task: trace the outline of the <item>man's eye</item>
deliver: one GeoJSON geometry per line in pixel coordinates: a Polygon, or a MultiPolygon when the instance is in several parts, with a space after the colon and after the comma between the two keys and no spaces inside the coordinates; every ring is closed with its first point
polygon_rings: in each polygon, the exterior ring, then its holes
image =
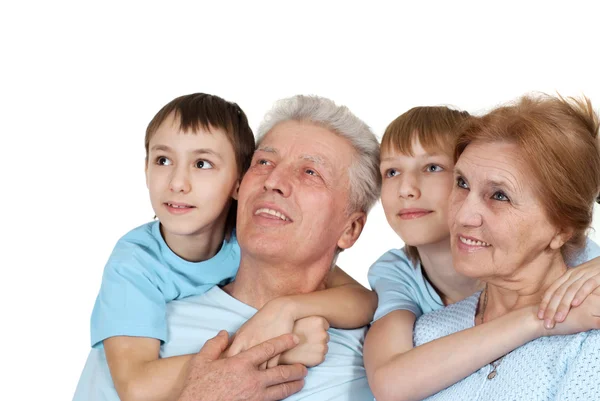
{"type": "Polygon", "coordinates": [[[156,164],[158,165],[162,165],[167,166],[172,164],[172,162],[167,158],[163,156],[161,156],[156,159],[156,164]]]}
{"type": "Polygon", "coordinates": [[[400,174],[399,173],[396,169],[388,169],[385,173],[385,177],[387,178],[391,178],[396,176],[400,174]]]}
{"type": "Polygon", "coordinates": [[[444,170],[441,166],[433,164],[432,164],[426,167],[427,172],[439,172],[444,170]]]}
{"type": "Polygon", "coordinates": [[[196,168],[203,169],[212,169],[213,167],[213,165],[209,162],[205,160],[198,160],[196,163],[196,168]]]}
{"type": "Polygon", "coordinates": [[[306,169],[305,172],[306,174],[314,176],[318,176],[318,175],[314,170],[310,169],[306,169]]]}
{"type": "Polygon", "coordinates": [[[257,159],[257,164],[260,165],[268,165],[269,163],[270,162],[264,159],[259,159],[258,161],[257,159]]]}
{"type": "Polygon", "coordinates": [[[458,187],[465,189],[468,189],[468,186],[464,179],[461,177],[457,177],[456,179],[456,183],[458,187]]]}
{"type": "Polygon", "coordinates": [[[509,201],[509,198],[501,191],[497,191],[492,195],[492,199],[499,201],[505,201],[503,202],[509,201]]]}

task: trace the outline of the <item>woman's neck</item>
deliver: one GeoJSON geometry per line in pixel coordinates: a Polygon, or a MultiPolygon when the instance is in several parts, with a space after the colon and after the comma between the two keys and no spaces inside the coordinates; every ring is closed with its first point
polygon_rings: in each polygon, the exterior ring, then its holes
{"type": "Polygon", "coordinates": [[[483,294],[479,312],[479,321],[487,322],[502,316],[512,311],[520,308],[539,304],[545,292],[553,282],[566,272],[567,268],[560,252],[556,253],[548,258],[542,256],[526,266],[520,268],[509,277],[493,277],[488,280],[487,288],[483,294]],[[483,301],[487,296],[487,302],[483,301]]]}
{"type": "Polygon", "coordinates": [[[450,236],[442,241],[417,247],[421,261],[422,267],[429,281],[436,290],[440,296],[445,305],[452,304],[464,299],[483,288],[482,284],[479,280],[461,275],[454,269],[450,244],[450,236]]]}

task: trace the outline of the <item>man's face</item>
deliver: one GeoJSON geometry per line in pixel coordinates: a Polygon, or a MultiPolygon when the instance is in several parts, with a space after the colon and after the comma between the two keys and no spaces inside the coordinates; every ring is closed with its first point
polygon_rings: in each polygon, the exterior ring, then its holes
{"type": "Polygon", "coordinates": [[[362,212],[348,213],[349,191],[349,171],[355,151],[347,140],[324,128],[310,123],[288,121],[277,125],[265,136],[254,155],[251,166],[245,175],[240,186],[237,227],[239,243],[244,252],[258,258],[307,265],[320,261],[331,263],[336,247],[345,248],[351,246],[360,233],[365,216],[362,212]],[[356,224],[361,225],[356,233],[356,224]]]}

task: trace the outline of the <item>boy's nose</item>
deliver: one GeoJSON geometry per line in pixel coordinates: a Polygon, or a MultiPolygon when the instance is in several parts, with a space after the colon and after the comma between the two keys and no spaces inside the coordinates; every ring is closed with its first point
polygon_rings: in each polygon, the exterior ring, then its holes
{"type": "Polygon", "coordinates": [[[188,173],[182,169],[176,169],[171,179],[170,184],[170,188],[172,192],[178,192],[187,193],[191,190],[191,186],[189,178],[188,173]]]}
{"type": "Polygon", "coordinates": [[[416,199],[420,198],[421,192],[420,194],[419,186],[417,181],[414,177],[407,173],[404,177],[402,177],[399,189],[399,197],[407,199],[416,199]]]}

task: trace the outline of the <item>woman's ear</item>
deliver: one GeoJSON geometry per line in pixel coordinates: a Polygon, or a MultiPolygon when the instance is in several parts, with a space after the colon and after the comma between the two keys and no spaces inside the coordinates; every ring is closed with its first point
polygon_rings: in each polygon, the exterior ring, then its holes
{"type": "Polygon", "coordinates": [[[562,229],[557,232],[552,239],[550,243],[550,248],[554,250],[557,250],[561,248],[565,243],[569,241],[572,236],[573,236],[574,230],[573,228],[569,228],[567,229],[562,229]]]}

